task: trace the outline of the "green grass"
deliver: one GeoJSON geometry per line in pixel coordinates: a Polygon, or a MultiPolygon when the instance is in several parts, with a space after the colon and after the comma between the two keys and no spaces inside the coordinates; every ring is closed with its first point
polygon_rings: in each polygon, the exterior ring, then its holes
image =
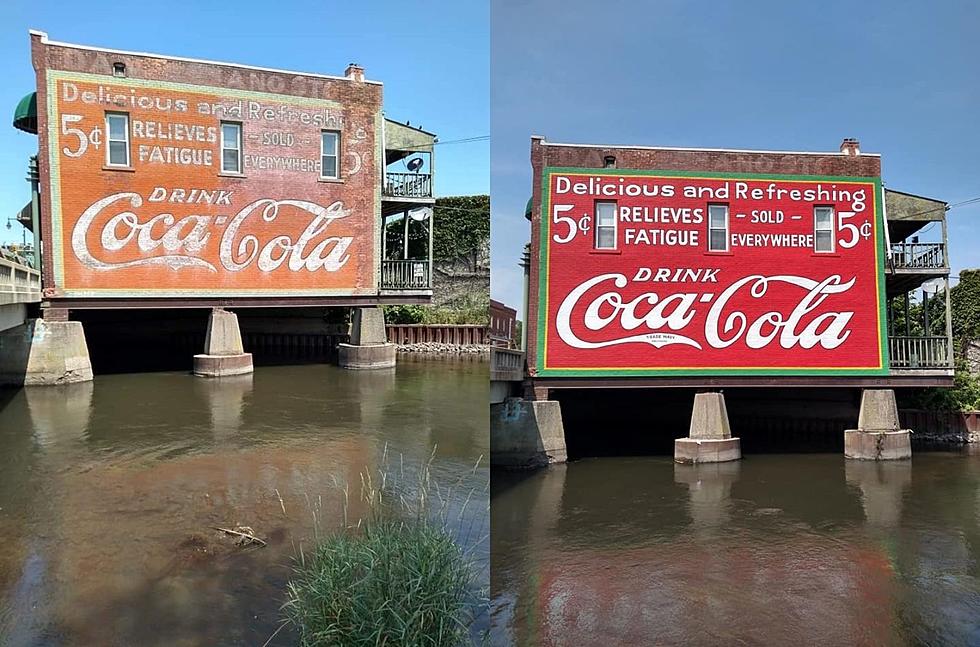
{"type": "MultiPolygon", "coordinates": [[[[381,467],[373,477],[370,471],[361,474],[361,500],[368,505],[365,519],[349,520],[345,503],[343,527],[325,537],[318,532],[315,550],[298,555],[283,610],[286,622],[295,629],[302,647],[339,646],[455,647],[468,643],[474,619],[488,611],[487,590],[479,588],[478,568],[469,551],[489,540],[485,530],[489,515],[466,513],[477,490],[470,489],[463,498],[457,495],[465,477],[472,477],[480,463],[450,487],[441,487],[431,476],[432,456],[411,479],[406,477],[403,461],[397,472],[389,469],[386,447],[381,467]]],[[[311,506],[316,528],[321,524],[317,506],[311,506]]],[[[343,486],[345,501],[350,488],[343,486]]]]}
{"type": "Polygon", "coordinates": [[[424,522],[377,521],[366,524],[359,533],[348,532],[337,534],[322,541],[313,554],[305,558],[288,588],[289,599],[284,607],[287,617],[300,632],[300,644],[305,647],[335,645],[355,646],[380,645],[454,647],[465,641],[468,632],[470,608],[469,591],[473,585],[471,569],[460,549],[443,529],[424,522]]]}

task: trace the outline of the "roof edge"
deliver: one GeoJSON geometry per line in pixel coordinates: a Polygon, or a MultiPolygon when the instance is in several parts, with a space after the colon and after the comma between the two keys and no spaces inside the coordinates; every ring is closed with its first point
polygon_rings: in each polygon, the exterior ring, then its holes
{"type": "MultiPolygon", "coordinates": [[[[43,44],[76,49],[150,58],[216,65],[266,72],[279,73],[350,82],[356,82],[344,76],[330,75],[266,67],[223,61],[168,55],[163,54],[106,48],[50,40],[47,33],[42,31],[31,29],[28,33],[33,36],[39,36],[43,44]]],[[[365,79],[362,83],[383,86],[383,82],[365,79]]]]}
{"type": "Polygon", "coordinates": [[[907,196],[924,200],[935,202],[946,205],[948,202],[944,200],[929,197],[921,195],[895,189],[887,186],[883,186],[883,189],[887,192],[896,193],[907,196]]]}
{"type": "MultiPolygon", "coordinates": [[[[705,152],[742,153],[812,155],[827,156],[841,156],[840,151],[806,151],[739,149],[686,147],[651,146],[611,144],[595,144],[550,142],[538,135],[532,135],[532,140],[538,140],[541,146],[588,148],[624,149],[678,151],[705,152]]],[[[881,157],[881,153],[871,153],[861,152],[860,156],[875,157],[881,157]]]]}

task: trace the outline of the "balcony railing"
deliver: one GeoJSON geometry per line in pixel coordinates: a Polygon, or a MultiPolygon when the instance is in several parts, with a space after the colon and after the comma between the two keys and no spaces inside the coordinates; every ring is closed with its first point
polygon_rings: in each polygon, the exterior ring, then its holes
{"type": "Polygon", "coordinates": [[[382,265],[381,288],[399,290],[425,290],[431,288],[428,260],[384,260],[382,265]]]}
{"type": "Polygon", "coordinates": [[[895,269],[943,269],[947,267],[944,243],[898,243],[891,246],[891,256],[895,269]]]}
{"type": "Polygon", "coordinates": [[[890,367],[894,369],[951,369],[950,354],[950,343],[948,338],[939,336],[917,337],[891,336],[889,340],[889,358],[890,367]]]}
{"type": "Polygon", "coordinates": [[[389,173],[386,176],[383,192],[384,197],[409,198],[432,198],[431,174],[413,173],[389,173]]]}

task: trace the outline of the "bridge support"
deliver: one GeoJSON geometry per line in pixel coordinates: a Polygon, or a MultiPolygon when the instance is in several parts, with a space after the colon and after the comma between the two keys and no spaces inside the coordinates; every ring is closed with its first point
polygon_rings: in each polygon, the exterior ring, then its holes
{"type": "Polygon", "coordinates": [[[864,389],[862,395],[858,425],[858,429],[844,431],[844,452],[846,458],[868,460],[897,460],[911,458],[911,430],[901,430],[894,389],[864,389]]]}
{"type": "Polygon", "coordinates": [[[82,323],[77,321],[67,321],[67,311],[60,311],[49,319],[47,310],[44,318],[32,319],[21,325],[0,334],[0,384],[9,386],[58,385],[89,381],[94,377],[82,323]]]}
{"type": "Polygon", "coordinates": [[[377,307],[353,308],[349,344],[342,343],[338,345],[338,357],[340,367],[350,369],[374,369],[391,368],[396,365],[396,345],[387,343],[383,311],[377,307]]]}
{"type": "Polygon", "coordinates": [[[679,463],[714,463],[741,459],[740,439],[731,435],[724,395],[719,392],[696,393],[688,437],[675,440],[674,460],[679,463]]]}
{"type": "Polygon", "coordinates": [[[490,404],[491,420],[490,424],[491,440],[491,466],[530,468],[566,462],[567,452],[560,403],[553,400],[526,400],[519,398],[508,398],[501,404],[490,404]]]}
{"type": "Polygon", "coordinates": [[[207,377],[220,377],[253,373],[252,354],[244,351],[237,315],[221,308],[213,308],[210,314],[204,352],[194,356],[193,373],[198,376],[207,377]]]}

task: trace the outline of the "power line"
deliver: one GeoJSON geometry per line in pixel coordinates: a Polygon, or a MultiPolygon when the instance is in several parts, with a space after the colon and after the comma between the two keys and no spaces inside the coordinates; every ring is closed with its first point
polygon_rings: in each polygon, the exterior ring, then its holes
{"type": "MultiPolygon", "coordinates": [[[[440,141],[436,141],[431,144],[431,146],[447,145],[468,143],[472,143],[491,139],[489,135],[484,135],[482,136],[477,136],[452,140],[440,141]]],[[[426,150],[419,151],[415,148],[386,148],[386,151],[417,152],[429,152],[426,150]]],[[[428,148],[429,144],[424,147],[428,148]]]]}

